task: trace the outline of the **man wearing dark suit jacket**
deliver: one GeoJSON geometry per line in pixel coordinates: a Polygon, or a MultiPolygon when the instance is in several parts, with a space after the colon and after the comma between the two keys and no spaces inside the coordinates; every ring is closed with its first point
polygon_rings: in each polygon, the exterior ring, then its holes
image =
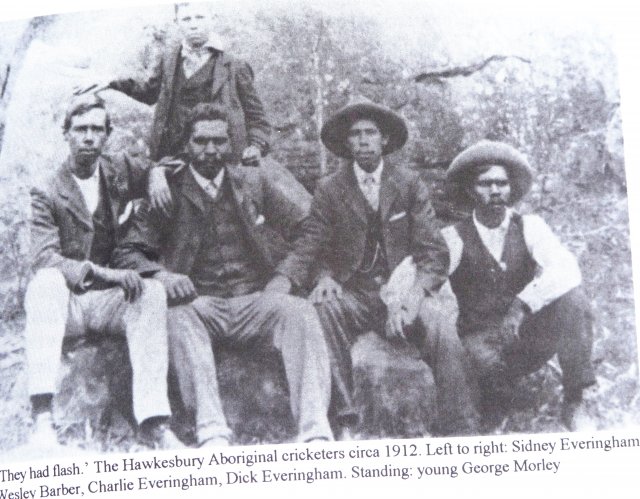
{"type": "Polygon", "coordinates": [[[211,104],[199,104],[193,110],[187,122],[188,139],[184,163],[168,178],[174,207],[170,215],[144,208],[137,212],[137,221],[116,253],[116,261],[120,266],[134,268],[163,282],[169,298],[169,330],[171,357],[184,405],[195,413],[197,441],[201,445],[226,445],[232,436],[222,410],[211,343],[231,342],[241,344],[258,341],[276,347],[281,353],[289,387],[291,410],[298,423],[298,438],[302,441],[333,438],[327,417],[330,389],[329,362],[321,327],[313,306],[304,299],[279,293],[267,284],[275,267],[290,250],[290,242],[308,211],[310,196],[288,171],[275,168],[249,168],[232,165],[229,161],[230,149],[226,111],[211,104]]]}
{"type": "Polygon", "coordinates": [[[26,347],[29,387],[35,424],[32,440],[38,446],[56,445],[57,440],[53,425],[51,408],[64,338],[86,334],[122,334],[126,336],[132,370],[133,415],[140,424],[140,437],[152,447],[169,448],[182,446],[166,425],[170,413],[167,391],[168,349],[166,325],[166,295],[160,283],[142,279],[135,271],[109,268],[111,255],[131,211],[132,199],[145,195],[147,170],[145,165],[126,156],[112,159],[100,154],[112,128],[103,101],[93,95],[74,102],[67,112],[63,131],[70,148],[70,156],[42,188],[35,187],[31,192],[32,206],[31,230],[34,276],[29,284],[25,298],[26,320],[26,347]]]}
{"type": "Polygon", "coordinates": [[[455,330],[455,302],[447,282],[448,251],[436,225],[427,189],[417,173],[383,160],[383,156],[402,147],[408,137],[404,119],[388,109],[367,101],[348,105],[327,121],[322,130],[322,139],[327,148],[339,156],[351,160],[341,170],[320,182],[314,196],[310,213],[302,235],[296,242],[295,249],[277,269],[280,290],[291,284],[304,287],[312,283],[314,266],[319,265],[320,271],[312,295],[325,330],[332,357],[334,388],[338,396],[335,408],[344,426],[352,426],[356,420],[351,391],[351,369],[350,348],[357,335],[372,329],[382,332],[383,326],[389,338],[405,338],[417,345],[424,359],[434,371],[438,394],[438,431],[446,434],[471,432],[475,429],[476,415],[466,377],[463,350],[455,330]],[[399,296],[380,298],[381,286],[387,282],[390,272],[411,256],[416,269],[415,282],[409,296],[422,298],[420,306],[412,306],[399,296]]]}
{"type": "Polygon", "coordinates": [[[123,79],[89,85],[78,92],[108,88],[120,91],[141,102],[156,106],[149,141],[151,159],[158,160],[165,156],[172,156],[181,152],[184,132],[184,122],[190,110],[198,103],[209,102],[218,104],[226,110],[229,122],[229,130],[234,162],[255,163],[269,150],[270,125],[266,117],[263,105],[255,89],[253,71],[247,63],[228,54],[219,38],[209,32],[212,19],[209,6],[205,3],[178,3],[175,7],[175,21],[182,39],[177,42],[172,42],[146,81],[123,79]]]}

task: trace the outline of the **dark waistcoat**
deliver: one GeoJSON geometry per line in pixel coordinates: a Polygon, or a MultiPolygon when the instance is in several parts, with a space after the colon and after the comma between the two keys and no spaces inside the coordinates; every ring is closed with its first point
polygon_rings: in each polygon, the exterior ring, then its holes
{"type": "Polygon", "coordinates": [[[535,276],[536,264],[528,251],[524,238],[522,217],[514,212],[507,230],[502,257],[502,261],[505,265],[504,270],[484,245],[472,220],[466,220],[456,224],[456,229],[463,243],[463,250],[460,264],[450,278],[452,288],[457,298],[459,307],[458,330],[461,336],[480,330],[498,322],[505,314],[514,299],[535,276]]]}
{"type": "Polygon", "coordinates": [[[228,297],[244,295],[263,289],[265,277],[260,270],[260,257],[252,253],[252,248],[244,232],[228,181],[226,177],[215,200],[200,189],[206,211],[205,218],[209,222],[206,226],[196,228],[203,232],[199,251],[195,259],[190,276],[200,294],[221,297],[228,297]]]}
{"type": "Polygon", "coordinates": [[[165,136],[168,140],[166,151],[177,151],[182,149],[182,141],[184,134],[184,125],[191,109],[201,102],[212,102],[213,74],[217,57],[213,54],[203,66],[198,69],[191,77],[187,78],[183,69],[182,58],[178,58],[173,99],[170,107],[168,124],[165,136]]]}
{"type": "Polygon", "coordinates": [[[378,287],[387,280],[389,273],[387,259],[383,242],[381,217],[380,210],[374,211],[367,202],[367,229],[364,255],[361,264],[359,268],[352,278],[350,284],[362,288],[370,289],[378,287]]]}

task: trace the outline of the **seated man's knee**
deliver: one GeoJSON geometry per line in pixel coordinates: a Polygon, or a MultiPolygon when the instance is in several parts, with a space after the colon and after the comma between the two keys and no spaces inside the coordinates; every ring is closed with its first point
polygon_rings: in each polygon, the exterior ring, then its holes
{"type": "Polygon", "coordinates": [[[25,298],[25,308],[29,309],[32,305],[39,305],[44,300],[66,299],[69,292],[64,276],[58,269],[52,268],[44,268],[37,271],[27,287],[25,298]]]}
{"type": "Polygon", "coordinates": [[[419,312],[418,318],[422,326],[431,334],[437,334],[441,340],[450,340],[459,343],[456,326],[457,314],[457,308],[447,301],[439,299],[435,297],[427,297],[422,301],[419,312]]]}
{"type": "Polygon", "coordinates": [[[143,291],[141,297],[141,299],[150,303],[158,303],[166,305],[167,300],[167,296],[166,291],[163,285],[158,281],[154,279],[143,279],[143,291]]]}

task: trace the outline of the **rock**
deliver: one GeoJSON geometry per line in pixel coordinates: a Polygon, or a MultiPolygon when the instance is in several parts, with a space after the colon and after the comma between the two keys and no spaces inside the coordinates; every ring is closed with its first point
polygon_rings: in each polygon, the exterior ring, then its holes
{"type": "Polygon", "coordinates": [[[361,416],[361,431],[364,435],[396,437],[417,437],[429,434],[435,419],[436,396],[435,383],[431,370],[419,357],[417,350],[408,344],[392,344],[372,332],[359,338],[352,350],[355,397],[361,416]]]}
{"type": "Polygon", "coordinates": [[[96,439],[108,447],[113,442],[124,442],[133,438],[135,426],[131,402],[131,372],[126,341],[122,338],[110,337],[97,340],[84,340],[74,345],[65,345],[65,350],[60,377],[59,392],[54,398],[54,419],[59,427],[59,435],[62,440],[91,440],[96,439]]]}
{"type": "MultiPolygon", "coordinates": [[[[134,445],[135,427],[131,404],[131,374],[126,343],[122,338],[106,338],[95,342],[86,341],[69,349],[65,355],[60,390],[55,400],[55,420],[60,426],[61,439],[99,440],[104,449],[134,445]]],[[[362,417],[360,433],[375,437],[413,437],[428,434],[435,415],[435,383],[429,367],[419,359],[414,347],[393,345],[372,333],[360,337],[353,348],[355,396],[362,417]]],[[[296,437],[296,426],[289,408],[287,385],[283,367],[277,352],[262,349],[256,346],[242,350],[231,347],[218,348],[216,354],[220,392],[227,420],[236,437],[236,442],[242,444],[268,443],[290,441],[296,437]]],[[[193,444],[193,415],[186,414],[175,396],[172,401],[178,432],[187,443],[193,444]]]]}

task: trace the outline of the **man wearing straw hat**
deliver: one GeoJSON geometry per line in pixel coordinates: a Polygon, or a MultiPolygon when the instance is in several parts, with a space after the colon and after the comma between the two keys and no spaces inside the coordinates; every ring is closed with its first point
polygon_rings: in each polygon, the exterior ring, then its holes
{"type": "Polygon", "coordinates": [[[341,170],[321,181],[316,189],[309,217],[294,249],[276,271],[284,289],[293,284],[300,286],[314,286],[311,298],[316,304],[331,352],[334,389],[334,410],[343,429],[350,430],[357,422],[357,414],[353,403],[350,348],[358,335],[373,329],[391,339],[405,339],[417,346],[423,359],[433,368],[437,388],[438,414],[437,431],[442,434],[471,433],[475,431],[477,418],[465,372],[464,351],[455,330],[455,302],[447,281],[448,251],[436,225],[427,187],[416,173],[382,158],[401,148],[407,140],[408,133],[404,120],[388,108],[362,99],[345,106],[326,122],[321,133],[324,145],[333,153],[348,160],[341,170]],[[387,286],[393,270],[407,276],[399,286],[387,286]]]}
{"type": "Polygon", "coordinates": [[[589,422],[582,397],[583,389],[596,383],[590,358],[592,343],[592,322],[588,302],[580,289],[581,275],[576,259],[560,242],[543,219],[535,215],[521,215],[511,207],[529,191],[532,181],[532,171],[526,158],[510,145],[484,140],[466,149],[455,158],[447,172],[447,180],[452,188],[473,204],[472,218],[442,230],[450,252],[450,282],[459,304],[458,331],[472,358],[482,386],[486,389],[485,404],[495,405],[496,388],[515,382],[519,376],[535,371],[557,352],[562,372],[564,396],[561,419],[570,430],[589,422]]]}

